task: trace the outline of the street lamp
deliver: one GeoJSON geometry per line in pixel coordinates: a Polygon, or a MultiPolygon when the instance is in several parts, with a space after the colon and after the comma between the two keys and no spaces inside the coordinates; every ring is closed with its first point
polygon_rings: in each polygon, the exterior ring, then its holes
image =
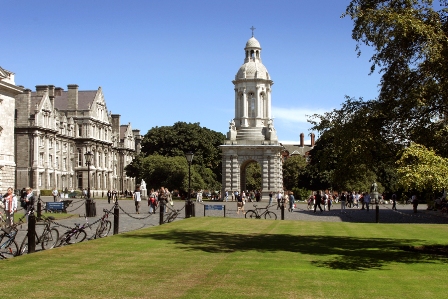
{"type": "Polygon", "coordinates": [[[93,154],[89,151],[84,154],[87,167],[88,167],[88,182],[87,197],[85,205],[86,207],[86,217],[92,217],[96,216],[96,208],[95,204],[92,199],[91,201],[90,186],[90,166],[92,162],[92,160],[93,154]]]}
{"type": "Polygon", "coordinates": [[[189,179],[188,194],[188,200],[186,212],[186,218],[190,218],[192,216],[193,212],[194,206],[191,200],[191,164],[193,160],[194,155],[190,150],[189,152],[185,154],[186,159],[188,163],[189,169],[189,179]]]}

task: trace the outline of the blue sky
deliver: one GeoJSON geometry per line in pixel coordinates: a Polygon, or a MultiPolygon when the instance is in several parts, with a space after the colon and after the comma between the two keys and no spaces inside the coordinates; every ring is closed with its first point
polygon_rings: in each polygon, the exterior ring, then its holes
{"type": "Polygon", "coordinates": [[[144,134],[152,127],[170,125],[178,121],[199,122],[202,126],[224,133],[228,130],[228,123],[234,116],[234,93],[232,81],[239,68],[243,64],[245,43],[251,36],[250,26],[256,27],[255,36],[261,44],[263,62],[273,79],[272,104],[274,123],[280,141],[297,141],[301,132],[308,134],[310,126],[305,115],[328,111],[340,107],[345,95],[374,99],[378,91],[379,75],[369,75],[371,49],[364,47],[362,56],[358,59],[355,49],[356,43],[351,38],[352,23],[348,18],[340,19],[349,0],[295,1],[260,1],[164,0],[91,1],[0,0],[0,15],[3,26],[1,35],[0,66],[16,74],[16,84],[35,90],[36,85],[50,84],[67,89],[67,84],[78,84],[81,90],[95,90],[101,85],[109,111],[120,114],[122,123],[130,123],[144,134]]]}

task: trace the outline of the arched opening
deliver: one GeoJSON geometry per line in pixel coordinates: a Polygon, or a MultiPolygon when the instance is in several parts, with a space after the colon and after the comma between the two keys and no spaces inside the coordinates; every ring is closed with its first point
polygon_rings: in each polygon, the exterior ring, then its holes
{"type": "Polygon", "coordinates": [[[253,160],[252,160],[245,162],[241,167],[241,186],[242,190],[247,190],[251,191],[260,190],[262,189],[262,178],[261,167],[259,163],[253,160]]]}
{"type": "Polygon", "coordinates": [[[251,59],[254,60],[255,56],[254,50],[251,50],[250,55],[251,55],[251,59]]]}

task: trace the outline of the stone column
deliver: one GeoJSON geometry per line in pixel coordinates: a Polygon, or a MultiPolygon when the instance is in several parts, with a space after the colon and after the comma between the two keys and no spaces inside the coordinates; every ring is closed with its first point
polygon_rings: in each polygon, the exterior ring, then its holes
{"type": "Polygon", "coordinates": [[[240,172],[238,162],[238,156],[236,156],[234,155],[231,162],[231,170],[232,184],[233,191],[237,191],[241,192],[240,179],[240,172]]]}

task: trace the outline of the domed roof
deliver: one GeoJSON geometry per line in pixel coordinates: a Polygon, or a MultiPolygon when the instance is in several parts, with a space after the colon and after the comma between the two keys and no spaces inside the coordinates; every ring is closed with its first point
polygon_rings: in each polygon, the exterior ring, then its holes
{"type": "Polygon", "coordinates": [[[259,48],[261,49],[260,43],[259,43],[257,39],[256,40],[253,36],[247,41],[246,46],[246,48],[259,48]]]}
{"type": "Polygon", "coordinates": [[[270,77],[267,70],[265,66],[260,62],[249,61],[249,62],[244,63],[240,68],[236,76],[236,80],[245,78],[250,79],[258,78],[265,79],[270,79],[270,77]]]}

